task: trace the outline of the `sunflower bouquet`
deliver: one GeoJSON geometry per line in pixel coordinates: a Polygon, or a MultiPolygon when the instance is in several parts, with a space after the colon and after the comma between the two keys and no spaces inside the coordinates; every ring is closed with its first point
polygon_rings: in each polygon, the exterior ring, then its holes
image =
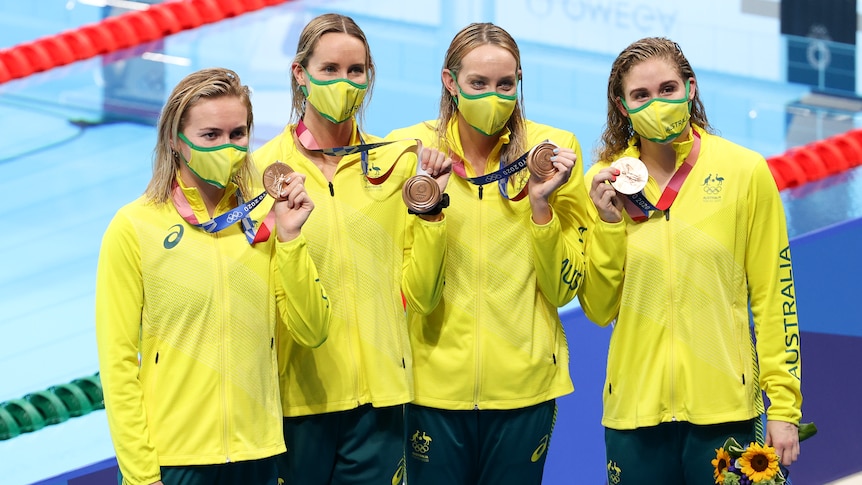
{"type": "Polygon", "coordinates": [[[779,467],[779,459],[773,447],[767,445],[763,446],[757,443],[753,442],[745,449],[732,437],[727,439],[723,446],[716,450],[716,458],[712,460],[716,485],[780,485],[785,483],[785,479],[779,467]]]}
{"type": "MultiPolygon", "coordinates": [[[[714,467],[714,473],[715,483],[719,485],[781,485],[785,483],[786,478],[779,463],[779,457],[772,446],[760,444],[753,442],[744,448],[732,437],[727,439],[722,447],[716,450],[716,458],[711,462],[714,467]]],[[[816,426],[812,423],[804,423],[799,426],[799,438],[800,442],[816,433],[816,426]]]]}

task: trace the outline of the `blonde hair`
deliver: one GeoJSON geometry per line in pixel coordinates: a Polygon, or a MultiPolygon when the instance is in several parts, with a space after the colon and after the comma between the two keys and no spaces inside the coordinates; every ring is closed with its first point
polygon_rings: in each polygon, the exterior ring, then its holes
{"type": "MultiPolygon", "coordinates": [[[[455,35],[450,44],[445,57],[443,68],[455,73],[461,71],[463,58],[470,52],[476,48],[485,45],[492,45],[500,47],[510,52],[516,61],[517,72],[521,72],[521,61],[519,49],[516,42],[507,31],[491,23],[471,23],[455,35]]],[[[501,159],[506,163],[514,160],[526,150],[526,136],[525,119],[522,108],[523,89],[521,90],[515,108],[506,125],[511,132],[509,144],[504,146],[501,150],[501,159]]],[[[438,123],[436,129],[438,140],[438,146],[442,149],[448,148],[447,133],[448,123],[457,115],[457,107],[455,99],[449,92],[444,84],[442,90],[438,123]]]]}
{"type": "MultiPolygon", "coordinates": [[[[633,67],[649,59],[658,57],[666,60],[676,68],[677,72],[682,79],[696,78],[694,71],[677,43],[663,37],[647,37],[639,40],[631,44],[620,53],[612,65],[607,88],[607,123],[601,137],[601,141],[597,149],[597,160],[610,161],[627,148],[630,138],[635,135],[628,118],[619,111],[617,100],[624,99],[623,79],[633,67]]],[[[711,131],[700,96],[697,88],[691,104],[691,115],[690,122],[706,130],[711,131]]]]}
{"type": "MultiPolygon", "coordinates": [[[[253,123],[252,107],[249,88],[241,84],[240,78],[234,71],[223,68],[208,68],[189,74],[176,85],[162,110],[158,124],[158,141],[154,150],[153,175],[145,191],[145,196],[152,202],[159,204],[168,202],[171,197],[172,184],[182,162],[177,152],[172,149],[171,142],[185,127],[190,109],[204,101],[224,97],[237,97],[247,108],[247,125],[250,140],[253,123]]],[[[254,171],[250,154],[247,154],[244,162],[234,178],[244,199],[249,201],[251,184],[254,171]]]]}
{"type": "MultiPolygon", "coordinates": [[[[372,93],[374,81],[374,65],[367,39],[364,33],[351,17],[333,13],[327,13],[312,19],[304,28],[299,37],[296,54],[293,61],[307,69],[309,59],[313,54],[318,41],[324,35],[330,33],[345,33],[358,39],[363,43],[366,54],[365,65],[367,76],[367,88],[365,97],[362,104],[357,111],[356,116],[357,121],[360,127],[364,119],[365,107],[369,102],[372,93]]],[[[305,95],[295,77],[291,75],[292,104],[291,111],[291,123],[295,123],[303,116],[305,107],[305,95]]]]}

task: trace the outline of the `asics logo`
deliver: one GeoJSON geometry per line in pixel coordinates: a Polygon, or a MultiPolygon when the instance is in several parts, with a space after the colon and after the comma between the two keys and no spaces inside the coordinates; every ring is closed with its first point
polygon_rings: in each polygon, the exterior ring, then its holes
{"type": "Polygon", "coordinates": [[[538,446],[534,451],[531,457],[531,462],[536,462],[540,459],[547,449],[548,445],[549,437],[546,433],[540,441],[538,446]]]}
{"type": "Polygon", "coordinates": [[[173,229],[168,233],[163,242],[164,248],[170,250],[177,246],[182,238],[184,231],[184,227],[180,224],[176,224],[169,229],[173,229]]]}
{"type": "Polygon", "coordinates": [[[404,478],[406,474],[406,458],[402,457],[398,464],[397,468],[391,479],[391,485],[399,485],[404,483],[404,478]]]}

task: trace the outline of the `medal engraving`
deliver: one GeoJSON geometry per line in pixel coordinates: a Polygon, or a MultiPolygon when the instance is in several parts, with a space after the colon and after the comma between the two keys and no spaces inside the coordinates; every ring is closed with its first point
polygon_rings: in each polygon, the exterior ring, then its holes
{"type": "Polygon", "coordinates": [[[265,169],[262,177],[264,187],[267,193],[276,200],[280,200],[286,198],[287,194],[287,187],[293,170],[286,164],[280,161],[276,161],[265,169]]]}
{"type": "Polygon", "coordinates": [[[408,208],[417,213],[424,213],[435,207],[440,201],[442,196],[437,182],[431,177],[427,175],[416,175],[408,179],[404,184],[402,191],[402,197],[408,208]]]}
{"type": "Polygon", "coordinates": [[[641,160],[633,157],[623,157],[612,163],[611,166],[619,170],[620,174],[616,178],[611,184],[617,191],[623,194],[630,195],[640,192],[646,185],[648,178],[648,172],[647,168],[641,160]]]}

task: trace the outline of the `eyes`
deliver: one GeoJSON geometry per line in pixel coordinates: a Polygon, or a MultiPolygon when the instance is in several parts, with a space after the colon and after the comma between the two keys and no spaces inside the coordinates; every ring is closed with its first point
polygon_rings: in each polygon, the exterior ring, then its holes
{"type": "MultiPolygon", "coordinates": [[[[245,141],[249,135],[246,127],[239,127],[229,132],[229,142],[240,145],[244,145],[246,143],[240,143],[245,141]]],[[[222,130],[212,129],[203,132],[198,135],[202,140],[214,143],[222,140],[222,130]]]]}
{"type": "Polygon", "coordinates": [[[469,93],[479,93],[493,91],[503,94],[511,94],[517,91],[517,83],[514,76],[510,76],[504,77],[498,80],[494,80],[480,76],[470,75],[462,83],[462,89],[469,93]]]}
{"type": "MultiPolygon", "coordinates": [[[[352,77],[361,76],[365,74],[365,66],[361,64],[355,64],[347,67],[347,77],[354,78],[352,77]]],[[[338,76],[340,73],[340,67],[335,64],[327,64],[322,67],[321,71],[334,77],[338,76]]]]}
{"type": "Polygon", "coordinates": [[[632,92],[630,95],[631,100],[636,101],[647,101],[654,97],[674,99],[681,98],[684,94],[684,89],[676,82],[662,84],[655,96],[645,89],[638,89],[632,92]]]}
{"type": "Polygon", "coordinates": [[[477,91],[486,91],[490,89],[500,92],[508,93],[515,90],[515,81],[511,79],[505,79],[501,80],[495,84],[493,84],[484,79],[473,79],[468,81],[469,86],[477,91]]]}

